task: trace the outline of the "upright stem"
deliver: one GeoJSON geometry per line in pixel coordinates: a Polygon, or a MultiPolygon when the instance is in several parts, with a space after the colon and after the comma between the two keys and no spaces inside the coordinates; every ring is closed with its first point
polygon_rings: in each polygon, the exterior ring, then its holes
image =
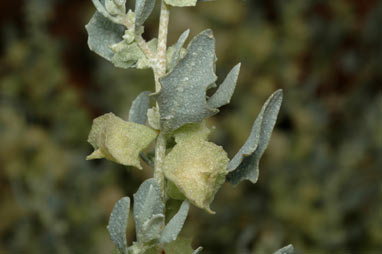
{"type": "Polygon", "coordinates": [[[161,191],[161,195],[163,200],[166,200],[165,189],[165,179],[162,166],[163,166],[163,162],[166,152],[166,138],[163,132],[161,132],[158,136],[156,140],[155,159],[155,164],[154,177],[158,183],[159,186],[161,191]]]}
{"type": "Polygon", "coordinates": [[[156,69],[155,71],[156,66],[155,65],[156,61],[156,57],[155,55],[149,47],[147,43],[142,37],[141,35],[136,35],[135,40],[142,51],[149,60],[150,62],[150,67],[151,65],[154,71],[154,75],[156,73],[156,69]]]}
{"type": "MultiPolygon", "coordinates": [[[[163,0],[162,0],[161,7],[160,20],[158,37],[157,56],[157,65],[154,71],[155,79],[155,88],[156,92],[160,91],[161,87],[159,79],[166,74],[167,60],[167,40],[168,28],[170,12],[169,8],[163,0]]],[[[166,198],[165,191],[165,179],[163,171],[163,162],[166,152],[166,138],[165,134],[161,131],[157,138],[156,142],[155,159],[155,164],[154,177],[158,183],[161,191],[162,197],[165,201],[166,198]]]]}
{"type": "Polygon", "coordinates": [[[160,89],[159,77],[160,79],[166,73],[167,61],[166,62],[167,56],[166,58],[167,52],[167,44],[168,26],[169,22],[170,12],[169,8],[163,0],[162,1],[161,6],[160,19],[158,37],[157,55],[156,78],[156,89],[157,93],[160,89]]]}

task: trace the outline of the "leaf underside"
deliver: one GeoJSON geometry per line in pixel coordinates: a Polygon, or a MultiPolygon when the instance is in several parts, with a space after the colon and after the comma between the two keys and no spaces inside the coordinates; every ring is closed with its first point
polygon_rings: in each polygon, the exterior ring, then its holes
{"type": "Polygon", "coordinates": [[[155,0],[136,0],[135,10],[136,18],[135,23],[136,27],[143,25],[143,24],[147,19],[149,17],[155,6],[155,0]]]}
{"type": "Polygon", "coordinates": [[[218,88],[214,94],[209,98],[208,102],[208,106],[211,108],[218,108],[229,103],[234,92],[239,74],[241,65],[240,63],[233,67],[233,68],[227,76],[223,82],[218,88]]]}
{"type": "Polygon", "coordinates": [[[104,16],[106,18],[110,17],[110,15],[107,11],[105,7],[105,0],[92,0],[93,5],[94,5],[98,12],[104,16]]]}
{"type": "Polygon", "coordinates": [[[283,95],[282,90],[278,90],[270,96],[263,106],[259,114],[252,127],[251,133],[244,145],[243,145],[239,151],[230,162],[228,166],[229,173],[226,178],[234,185],[236,185],[243,180],[249,180],[253,183],[257,182],[259,171],[259,162],[261,157],[268,145],[277,117],[281,104],[283,95]]]}
{"type": "Polygon", "coordinates": [[[152,240],[160,238],[160,235],[164,224],[165,218],[163,214],[155,214],[148,220],[143,224],[143,230],[142,235],[139,239],[139,241],[144,243],[152,241],[152,240]]]}
{"type": "Polygon", "coordinates": [[[150,104],[150,100],[149,96],[150,92],[149,91],[145,91],[140,93],[132,103],[129,113],[128,121],[133,122],[140,124],[146,124],[147,118],[147,111],[149,108],[150,104]]]}
{"type": "Polygon", "coordinates": [[[169,70],[172,71],[173,69],[178,63],[181,57],[181,51],[185,42],[187,39],[189,35],[190,30],[189,29],[187,30],[181,34],[178,40],[175,45],[173,55],[169,64],[169,70]]]}
{"type": "Polygon", "coordinates": [[[149,239],[145,238],[145,233],[147,230],[147,226],[148,221],[154,217],[158,217],[158,215],[163,215],[164,208],[164,204],[161,199],[160,190],[158,184],[152,177],[141,184],[138,190],[134,195],[134,217],[136,225],[137,238],[139,242],[144,242],[149,239]]]}
{"type": "Polygon", "coordinates": [[[273,253],[274,254],[293,254],[295,253],[293,245],[290,244],[280,249],[273,253]]]}
{"type": "Polygon", "coordinates": [[[182,228],[187,217],[189,208],[189,204],[187,201],[183,201],[183,202],[179,210],[164,228],[161,234],[160,242],[163,243],[168,243],[172,241],[177,240],[176,239],[182,228]]]}
{"type": "Polygon", "coordinates": [[[112,22],[97,11],[92,17],[88,24],[85,26],[88,33],[88,45],[90,49],[107,60],[111,61],[114,54],[114,52],[110,49],[111,45],[112,45],[121,41],[124,32],[124,28],[122,25],[116,24],[112,22]]]}
{"type": "Polygon", "coordinates": [[[128,219],[130,206],[130,201],[129,197],[123,197],[117,202],[112,211],[107,228],[109,232],[111,239],[117,247],[120,252],[124,253],[127,248],[126,232],[127,232],[128,219]]]}

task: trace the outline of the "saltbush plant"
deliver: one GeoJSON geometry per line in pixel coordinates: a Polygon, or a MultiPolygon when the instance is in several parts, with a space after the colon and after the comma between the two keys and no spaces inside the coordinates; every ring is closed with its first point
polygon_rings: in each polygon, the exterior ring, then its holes
{"type": "MultiPolygon", "coordinates": [[[[126,0],[91,0],[97,10],[86,27],[88,34],[88,44],[90,49],[119,68],[153,69],[156,90],[142,92],[132,103],[127,121],[110,112],[94,119],[88,140],[95,150],[86,159],[99,159],[104,158],[123,165],[142,169],[140,159],[154,168],[154,177],[143,182],[134,196],[133,215],[136,227],[136,241],[129,246],[126,235],[131,203],[129,197],[123,197],[116,204],[111,214],[107,228],[116,247],[115,253],[124,254],[152,254],[156,253],[177,254],[196,254],[202,252],[202,247],[193,249],[189,240],[178,237],[187,217],[190,204],[212,214],[216,213],[210,207],[215,195],[226,180],[235,185],[244,180],[256,183],[259,175],[259,161],[267,146],[279,112],[283,95],[281,90],[275,91],[264,104],[252,127],[248,139],[233,158],[229,159],[223,148],[208,140],[211,129],[207,126],[205,119],[219,113],[219,108],[229,103],[234,91],[240,70],[240,64],[235,65],[220,85],[216,84],[217,77],[215,73],[216,68],[215,39],[211,30],[206,30],[197,35],[185,46],[189,33],[189,29],[181,34],[176,44],[167,48],[167,37],[171,6],[180,7],[195,6],[200,0],[161,0],[158,38],[147,41],[142,37],[145,22],[155,7],[156,0],[136,0],[134,11],[126,9],[126,0]],[[174,216],[170,214],[172,198],[183,201],[174,216]],[[146,150],[153,141],[155,144],[154,153],[146,150]],[[217,89],[209,98],[206,93],[211,88],[217,89]]],[[[289,245],[277,251],[277,254],[293,253],[293,247],[289,245]]]]}

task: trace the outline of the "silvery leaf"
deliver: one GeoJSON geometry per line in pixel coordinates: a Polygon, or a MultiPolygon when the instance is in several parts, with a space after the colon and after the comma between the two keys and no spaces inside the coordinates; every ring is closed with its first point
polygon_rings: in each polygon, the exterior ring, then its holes
{"type": "Polygon", "coordinates": [[[282,90],[278,90],[271,95],[265,103],[253,125],[250,135],[245,143],[231,161],[228,166],[229,175],[228,173],[227,178],[233,185],[236,185],[243,180],[249,180],[253,183],[257,182],[259,172],[258,165],[261,157],[268,145],[277,117],[281,104],[283,95],[282,90]]]}
{"type": "Polygon", "coordinates": [[[147,111],[149,108],[150,104],[150,100],[149,96],[150,92],[149,91],[145,91],[140,93],[132,103],[129,113],[128,121],[133,122],[140,124],[146,124],[147,118],[147,111]]]}
{"type": "Polygon", "coordinates": [[[212,108],[217,108],[227,104],[230,102],[232,95],[235,89],[240,69],[241,64],[239,63],[232,69],[223,82],[218,88],[216,92],[209,98],[208,102],[208,106],[212,108]]]}
{"type": "MultiPolygon", "coordinates": [[[[133,122],[140,124],[145,125],[147,120],[147,112],[149,108],[150,103],[150,99],[148,95],[151,93],[149,91],[145,91],[140,93],[132,103],[129,113],[128,121],[133,122]]],[[[149,165],[153,167],[153,163],[145,154],[141,152],[140,155],[141,159],[143,160],[149,165]]]]}
{"type": "Polygon", "coordinates": [[[105,8],[110,15],[115,16],[122,15],[126,14],[126,0],[106,0],[105,3],[105,8]]]}
{"type": "Polygon", "coordinates": [[[152,240],[157,239],[159,238],[164,224],[165,218],[166,217],[162,214],[158,214],[154,215],[148,220],[143,224],[143,231],[142,238],[139,240],[142,242],[149,242],[152,240]]]}
{"type": "Polygon", "coordinates": [[[183,202],[179,210],[164,228],[161,234],[160,241],[162,243],[168,243],[172,241],[177,240],[176,239],[182,228],[187,217],[189,208],[189,204],[187,201],[183,201],[183,202]]]}
{"type": "Polygon", "coordinates": [[[161,199],[160,189],[156,181],[152,177],[141,184],[138,190],[134,195],[134,217],[136,225],[137,239],[141,242],[145,240],[144,236],[145,230],[145,223],[153,217],[154,215],[163,214],[164,208],[164,204],[161,199]]]}
{"type": "Polygon", "coordinates": [[[294,253],[294,249],[293,245],[290,244],[280,249],[273,253],[274,254],[294,254],[295,252],[294,253]]]}
{"type": "Polygon", "coordinates": [[[187,39],[189,35],[190,30],[189,29],[182,33],[177,42],[175,45],[173,54],[171,60],[169,64],[169,70],[172,71],[173,69],[178,63],[181,57],[181,51],[185,42],[187,39]]]}
{"type": "Polygon", "coordinates": [[[202,252],[203,248],[204,247],[199,246],[201,247],[199,247],[195,250],[194,250],[192,254],[200,254],[202,252]]]}
{"type": "Polygon", "coordinates": [[[186,56],[182,58],[172,71],[162,78],[160,80],[162,87],[159,93],[153,95],[157,100],[159,107],[161,119],[161,129],[165,131],[172,131],[182,126],[187,123],[199,122],[208,117],[216,114],[219,110],[209,108],[206,101],[206,91],[217,78],[214,72],[215,56],[215,41],[211,30],[205,30],[198,35],[193,39],[188,47],[186,56]]]}
{"type": "Polygon", "coordinates": [[[110,235],[111,239],[117,247],[120,253],[124,253],[128,246],[127,245],[126,233],[128,223],[128,219],[130,206],[130,201],[129,197],[124,197],[119,200],[114,207],[110,216],[109,223],[107,227],[110,235]]]}
{"type": "Polygon", "coordinates": [[[92,0],[92,2],[99,13],[101,13],[104,17],[108,18],[106,17],[110,16],[105,7],[105,0],[92,0]]]}
{"type": "Polygon", "coordinates": [[[135,21],[136,27],[139,26],[143,25],[143,24],[150,15],[155,5],[155,0],[136,0],[135,11],[136,17],[135,21]]]}
{"type": "Polygon", "coordinates": [[[85,26],[88,33],[88,45],[90,49],[99,55],[110,61],[115,53],[109,48],[114,44],[120,41],[124,32],[124,26],[116,24],[112,22],[106,18],[101,14],[99,12],[95,12],[89,23],[85,26]]]}
{"type": "Polygon", "coordinates": [[[109,20],[115,22],[113,23],[121,24],[121,22],[120,17],[111,15],[107,9],[106,10],[105,4],[105,0],[92,0],[93,3],[99,13],[103,15],[103,16],[109,20]]]}

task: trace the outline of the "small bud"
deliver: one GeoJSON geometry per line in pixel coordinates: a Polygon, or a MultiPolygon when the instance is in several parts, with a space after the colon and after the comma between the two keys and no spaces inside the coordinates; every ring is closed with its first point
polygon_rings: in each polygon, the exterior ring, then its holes
{"type": "Polygon", "coordinates": [[[135,36],[134,31],[130,30],[130,29],[126,30],[125,31],[125,35],[124,33],[123,38],[128,44],[132,43],[135,39],[135,36]]]}
{"type": "Polygon", "coordinates": [[[127,26],[129,29],[134,30],[135,28],[135,20],[136,16],[134,12],[130,10],[127,13],[126,18],[126,22],[127,26]]]}
{"type": "Polygon", "coordinates": [[[110,48],[114,53],[118,53],[126,49],[127,45],[126,41],[123,40],[119,42],[111,45],[110,48]]]}

